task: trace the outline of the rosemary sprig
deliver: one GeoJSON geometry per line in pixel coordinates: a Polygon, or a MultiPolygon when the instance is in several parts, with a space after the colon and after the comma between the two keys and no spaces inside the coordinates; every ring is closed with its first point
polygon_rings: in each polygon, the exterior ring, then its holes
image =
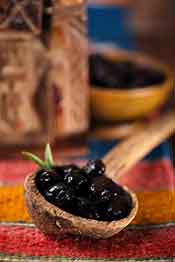
{"type": "Polygon", "coordinates": [[[54,166],[54,162],[51,149],[50,144],[47,144],[45,148],[44,160],[40,159],[39,157],[34,154],[33,154],[30,152],[22,152],[23,156],[32,161],[36,163],[40,168],[50,170],[54,166]]]}
{"type": "Polygon", "coordinates": [[[45,151],[45,162],[51,169],[54,165],[54,162],[51,149],[50,144],[46,144],[45,151]]]}

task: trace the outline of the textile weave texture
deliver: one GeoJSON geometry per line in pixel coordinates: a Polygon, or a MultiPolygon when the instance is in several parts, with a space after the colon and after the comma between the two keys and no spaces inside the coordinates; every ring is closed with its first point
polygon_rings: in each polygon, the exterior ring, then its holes
{"type": "MultiPolygon", "coordinates": [[[[170,157],[170,151],[166,143],[160,146],[145,159],[138,164],[119,181],[135,191],[138,197],[139,203],[139,211],[133,223],[113,238],[106,240],[81,239],[76,237],[69,237],[59,241],[55,241],[42,234],[33,224],[25,206],[23,191],[23,182],[26,175],[30,172],[36,170],[36,166],[28,161],[16,160],[5,160],[0,162],[0,261],[50,261],[67,262],[71,261],[75,262],[79,261],[83,262],[92,261],[104,262],[105,261],[133,261],[175,261],[175,192],[174,188],[175,182],[174,171],[170,157]]],[[[101,157],[103,153],[112,147],[112,143],[103,142],[91,142],[87,148],[79,153],[76,148],[76,155],[81,155],[81,159],[95,157],[101,157]]],[[[76,157],[70,161],[78,161],[76,157]]]]}

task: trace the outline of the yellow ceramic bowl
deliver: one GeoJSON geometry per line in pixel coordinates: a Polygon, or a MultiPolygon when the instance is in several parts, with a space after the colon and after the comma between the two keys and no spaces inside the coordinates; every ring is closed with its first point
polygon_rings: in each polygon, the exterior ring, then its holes
{"type": "Polygon", "coordinates": [[[142,54],[136,53],[132,53],[120,51],[109,51],[102,54],[113,61],[125,61],[123,60],[131,61],[138,64],[148,66],[151,68],[159,70],[164,72],[166,76],[166,80],[162,84],[154,85],[148,87],[144,87],[132,89],[119,89],[112,87],[107,89],[99,87],[92,86],[91,91],[91,97],[92,113],[95,119],[106,121],[129,120],[136,119],[147,116],[150,113],[164,104],[169,95],[172,90],[173,86],[173,74],[170,69],[166,66],[155,60],[142,54]]]}

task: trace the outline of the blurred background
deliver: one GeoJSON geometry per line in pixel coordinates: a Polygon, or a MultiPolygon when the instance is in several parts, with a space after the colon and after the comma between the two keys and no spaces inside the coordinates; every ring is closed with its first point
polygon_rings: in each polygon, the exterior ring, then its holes
{"type": "Polygon", "coordinates": [[[131,49],[136,48],[150,54],[162,59],[167,62],[173,64],[174,56],[173,58],[174,35],[174,1],[170,0],[168,4],[163,0],[153,0],[151,3],[143,0],[127,1],[102,1],[89,1],[89,33],[91,41],[100,42],[107,42],[123,48],[129,48],[131,49]],[[109,22],[113,27],[117,26],[117,30],[109,30],[109,22]],[[106,15],[106,19],[102,19],[104,15],[106,15]]]}
{"type": "Polygon", "coordinates": [[[1,48],[5,51],[1,56],[2,64],[1,75],[3,87],[1,93],[1,117],[0,138],[5,148],[12,147],[7,154],[14,154],[16,146],[43,146],[46,140],[52,142],[56,141],[60,144],[80,140],[84,143],[89,139],[120,139],[129,135],[148,123],[162,111],[173,105],[174,87],[173,89],[174,53],[174,1],[155,0],[151,2],[140,0],[131,1],[127,0],[93,1],[89,0],[88,2],[78,1],[73,2],[69,1],[56,2],[54,7],[51,1],[45,1],[43,14],[40,7],[26,2],[26,8],[38,9],[35,15],[24,9],[24,17],[20,13],[22,9],[21,4],[9,5],[7,9],[1,4],[2,11],[0,28],[1,48]],[[140,73],[131,73],[134,69],[131,63],[157,70],[162,69],[167,76],[167,81],[154,90],[156,84],[143,83],[144,76],[140,73]],[[110,69],[99,57],[95,57],[99,52],[103,55],[110,55],[119,63],[125,63],[122,73],[112,71],[112,64],[110,69]],[[122,83],[125,87],[121,86],[121,75],[126,73],[125,78],[133,78],[138,75],[131,87],[127,87],[127,83],[122,83]],[[107,79],[108,84],[111,89],[117,88],[110,97],[108,90],[105,91],[103,77],[107,79]],[[23,58],[24,49],[26,54],[25,62],[23,58]],[[22,95],[24,87],[28,91],[22,95]],[[142,94],[138,89],[142,90],[142,94]]]}
{"type": "MultiPolygon", "coordinates": [[[[155,0],[151,1],[139,0],[132,1],[128,0],[118,0],[104,1],[97,0],[95,1],[88,1],[88,23],[90,43],[103,44],[117,48],[134,51],[135,50],[153,57],[171,66],[171,68],[174,72],[175,60],[175,52],[174,43],[175,39],[174,22],[174,1],[170,0],[168,3],[164,0],[155,0]]],[[[166,104],[171,107],[173,105],[175,93],[172,91],[170,95],[171,97],[166,104]]]]}

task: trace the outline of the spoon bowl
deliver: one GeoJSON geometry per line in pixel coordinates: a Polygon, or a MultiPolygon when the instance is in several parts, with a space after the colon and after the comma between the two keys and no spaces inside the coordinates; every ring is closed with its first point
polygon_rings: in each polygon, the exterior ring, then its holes
{"type": "Polygon", "coordinates": [[[125,187],[123,187],[130,195],[132,199],[132,209],[129,215],[125,218],[120,220],[116,220],[111,222],[93,220],[80,217],[76,216],[64,211],[48,202],[41,194],[38,190],[35,184],[35,180],[36,174],[30,174],[26,179],[24,184],[26,204],[29,212],[34,222],[39,229],[46,234],[58,239],[65,237],[67,234],[76,235],[82,235],[87,237],[91,237],[97,239],[104,239],[109,238],[115,235],[125,228],[135,218],[138,208],[138,202],[137,198],[135,194],[125,187]]]}
{"type": "MultiPolygon", "coordinates": [[[[51,204],[42,196],[36,186],[35,179],[37,174],[36,173],[28,175],[24,183],[26,203],[29,212],[33,220],[37,227],[47,234],[57,238],[61,238],[68,234],[76,235],[80,235],[97,239],[101,238],[103,239],[111,237],[115,235],[127,226],[135,218],[138,208],[138,201],[135,194],[125,187],[122,188],[130,194],[132,201],[132,208],[130,213],[126,218],[109,222],[88,219],[70,214],[51,204]]],[[[106,176],[110,178],[113,182],[117,182],[118,178],[124,174],[155,147],[172,134],[175,130],[175,110],[171,110],[164,114],[157,120],[133,135],[115,147],[103,158],[103,162],[106,166],[106,176]]],[[[52,157],[48,158],[46,153],[46,157],[51,164],[52,162],[52,157]]],[[[49,146],[46,151],[50,151],[49,146]]]]}

